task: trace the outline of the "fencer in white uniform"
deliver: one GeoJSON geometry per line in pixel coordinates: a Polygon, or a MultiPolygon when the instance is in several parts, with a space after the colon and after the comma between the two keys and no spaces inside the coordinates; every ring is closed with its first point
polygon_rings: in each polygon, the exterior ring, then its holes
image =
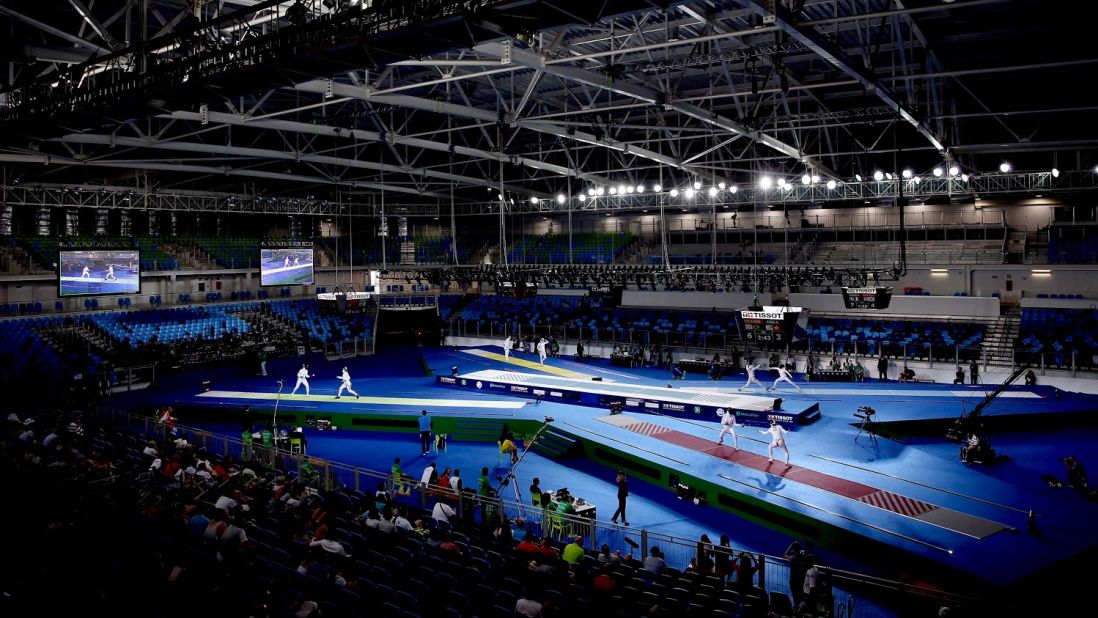
{"type": "Polygon", "coordinates": [[[308,380],[310,376],[307,365],[303,364],[301,369],[297,372],[297,381],[291,395],[296,394],[299,387],[304,386],[306,391],[306,396],[309,396],[310,392],[310,386],[308,380]]]}
{"type": "Polygon", "coordinates": [[[772,386],[766,390],[771,390],[776,388],[779,382],[787,382],[792,385],[795,389],[800,390],[800,388],[793,380],[789,370],[782,366],[777,366],[775,368],[779,375],[772,386]]]}
{"type": "Polygon", "coordinates": [[[345,390],[356,397],[356,399],[359,398],[359,394],[352,389],[351,378],[349,375],[347,367],[343,367],[342,374],[337,378],[342,381],[335,398],[339,399],[344,391],[345,390]]]}
{"type": "Polygon", "coordinates": [[[742,390],[749,387],[753,384],[756,384],[761,387],[766,387],[756,378],[755,371],[761,366],[757,365],[750,365],[750,364],[745,367],[747,374],[747,382],[737,390],[742,390]]]}
{"type": "Polygon", "coordinates": [[[89,279],[90,277],[90,269],[88,266],[84,266],[82,270],[81,278],[84,279],[89,279]]]}
{"type": "Polygon", "coordinates": [[[513,346],[513,342],[512,338],[509,334],[503,342],[503,347],[505,359],[509,359],[510,352],[513,346]]]}
{"type": "Polygon", "coordinates": [[[105,276],[104,275],[104,280],[117,280],[114,271],[113,265],[109,265],[108,270],[105,276]]]}
{"type": "Polygon", "coordinates": [[[547,339],[541,338],[536,347],[539,357],[539,362],[544,365],[545,361],[547,357],[547,339]]]}
{"type": "Polygon", "coordinates": [[[721,423],[722,427],[719,435],[718,445],[723,444],[723,439],[726,434],[730,434],[733,438],[733,447],[738,450],[738,436],[734,428],[742,426],[737,423],[734,415],[731,410],[725,410],[721,416],[721,423]]]}
{"type": "Polygon", "coordinates": [[[771,427],[765,430],[760,430],[760,434],[771,435],[771,441],[768,447],[768,461],[773,463],[773,452],[775,448],[781,448],[785,453],[785,463],[789,466],[789,461],[790,453],[785,440],[785,434],[788,432],[775,420],[771,419],[771,427]]]}
{"type": "Polygon", "coordinates": [[[286,256],[284,262],[284,268],[288,268],[290,265],[290,260],[289,256],[286,256]]]}

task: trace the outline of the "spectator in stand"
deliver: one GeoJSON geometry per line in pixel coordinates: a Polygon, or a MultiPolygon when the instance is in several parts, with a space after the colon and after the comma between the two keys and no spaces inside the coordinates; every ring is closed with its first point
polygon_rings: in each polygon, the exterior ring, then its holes
{"type": "Polygon", "coordinates": [[[644,559],[642,568],[654,576],[660,575],[667,566],[662,553],[658,546],[653,546],[650,551],[649,556],[644,559]]]}
{"type": "Polygon", "coordinates": [[[975,385],[979,384],[979,365],[977,360],[973,359],[970,363],[969,370],[970,380],[970,384],[975,385]]]}
{"type": "Polygon", "coordinates": [[[574,567],[582,561],[585,555],[585,551],[583,545],[583,536],[575,536],[570,544],[565,547],[562,556],[564,560],[574,567]]]}
{"type": "Polygon", "coordinates": [[[737,558],[735,566],[736,578],[735,584],[742,592],[751,589],[754,585],[754,578],[755,574],[758,569],[757,562],[754,557],[742,550],[737,558]]]}
{"type": "Polygon", "coordinates": [[[434,505],[432,512],[432,518],[439,522],[449,523],[450,519],[456,515],[454,509],[444,502],[440,501],[434,505]]]}
{"type": "Polygon", "coordinates": [[[719,541],[719,546],[713,549],[714,571],[717,577],[721,578],[722,582],[733,572],[732,566],[733,554],[730,544],[730,538],[726,535],[722,534],[719,541]]]}
{"type": "Polygon", "coordinates": [[[460,496],[463,490],[462,481],[460,477],[460,469],[454,469],[453,474],[449,478],[449,484],[454,494],[460,496]]]}
{"type": "Polygon", "coordinates": [[[437,468],[435,462],[430,462],[421,474],[420,485],[421,488],[426,489],[428,486],[437,484],[438,480],[437,468]]]}
{"type": "Polygon", "coordinates": [[[1028,386],[1032,386],[1036,385],[1037,381],[1037,377],[1035,373],[1032,369],[1028,369],[1025,375],[1025,384],[1028,386]]]}
{"type": "Polygon", "coordinates": [[[523,540],[515,546],[515,551],[533,556],[538,555],[540,549],[536,538],[532,532],[527,531],[523,540]]]}
{"type": "Polygon", "coordinates": [[[612,554],[609,545],[603,544],[601,547],[597,557],[598,563],[619,564],[621,561],[621,554],[620,550],[616,550],[612,554]]]}
{"type": "Polygon", "coordinates": [[[528,593],[517,600],[514,610],[514,616],[524,618],[542,618],[545,603],[532,599],[535,595],[528,593]]]}

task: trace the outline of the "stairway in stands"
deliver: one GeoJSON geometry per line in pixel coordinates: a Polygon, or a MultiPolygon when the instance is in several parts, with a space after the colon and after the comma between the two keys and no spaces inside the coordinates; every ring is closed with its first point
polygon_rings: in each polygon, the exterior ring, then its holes
{"type": "Polygon", "coordinates": [[[541,432],[531,449],[541,455],[550,459],[559,460],[574,454],[580,448],[577,440],[565,433],[557,431],[554,427],[550,426],[541,432]]]}
{"type": "Polygon", "coordinates": [[[1013,350],[1017,341],[1020,327],[1021,310],[1012,310],[1006,314],[996,318],[988,323],[982,345],[982,359],[990,365],[1005,366],[1011,366],[1013,358],[1013,350]]]}
{"type": "Polygon", "coordinates": [[[72,324],[41,327],[35,329],[41,339],[51,345],[63,359],[72,355],[83,356],[96,363],[103,360],[118,361],[118,353],[123,346],[117,342],[101,327],[89,321],[80,321],[72,324]]]}

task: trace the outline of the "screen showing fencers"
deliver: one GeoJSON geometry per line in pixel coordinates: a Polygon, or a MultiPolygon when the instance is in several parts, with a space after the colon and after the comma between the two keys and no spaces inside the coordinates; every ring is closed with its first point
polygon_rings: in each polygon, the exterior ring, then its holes
{"type": "Polygon", "coordinates": [[[140,294],[140,255],[138,249],[62,249],[59,253],[59,296],[103,295],[118,294],[140,294]]]}
{"type": "Polygon", "coordinates": [[[260,270],[262,286],[305,285],[312,285],[314,281],[313,258],[315,250],[311,247],[260,247],[260,270]]]}

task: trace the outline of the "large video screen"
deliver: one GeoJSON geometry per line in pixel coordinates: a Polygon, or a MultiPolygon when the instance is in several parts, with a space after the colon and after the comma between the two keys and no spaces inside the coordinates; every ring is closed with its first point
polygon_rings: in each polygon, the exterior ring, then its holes
{"type": "Polygon", "coordinates": [[[140,294],[140,255],[138,249],[62,249],[59,253],[59,296],[105,295],[116,294],[140,294]]]}
{"type": "Polygon", "coordinates": [[[314,281],[313,259],[314,251],[312,247],[261,247],[260,252],[260,273],[262,286],[303,285],[312,285],[314,281]]]}

